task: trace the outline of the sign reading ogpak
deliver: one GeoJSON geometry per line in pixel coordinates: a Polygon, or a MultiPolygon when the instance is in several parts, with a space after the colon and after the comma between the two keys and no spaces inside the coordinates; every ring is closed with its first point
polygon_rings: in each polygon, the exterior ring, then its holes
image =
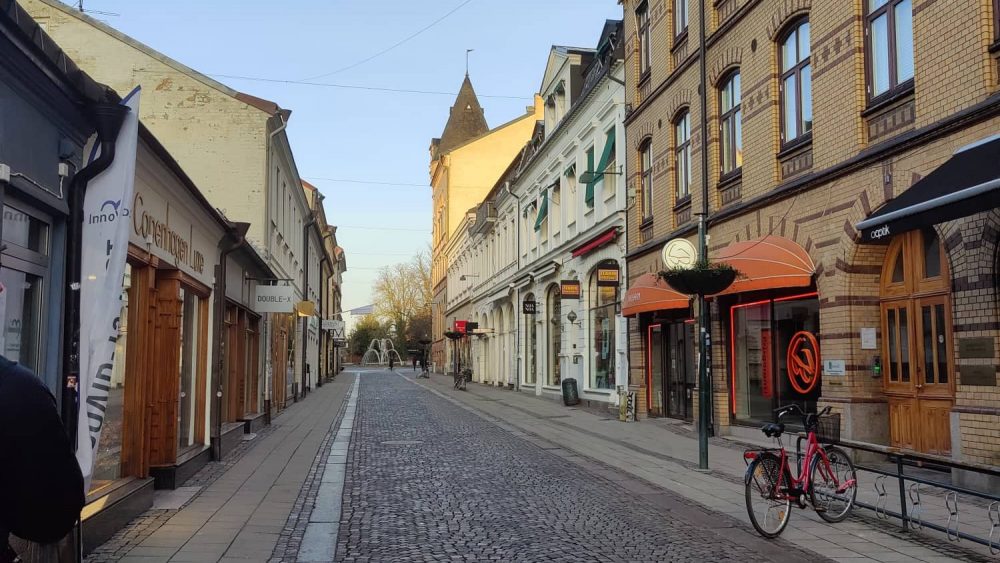
{"type": "Polygon", "coordinates": [[[294,288],[290,286],[257,286],[255,296],[254,311],[261,313],[293,313],[295,304],[294,288]]]}

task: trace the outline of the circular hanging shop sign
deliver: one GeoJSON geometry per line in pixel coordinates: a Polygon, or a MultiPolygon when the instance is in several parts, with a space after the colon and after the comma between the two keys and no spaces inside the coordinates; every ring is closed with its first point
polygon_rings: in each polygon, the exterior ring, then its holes
{"type": "Polygon", "coordinates": [[[697,251],[694,245],[686,239],[680,238],[669,240],[662,249],[661,255],[663,263],[666,269],[670,270],[677,269],[691,268],[695,265],[697,257],[697,251]]]}
{"type": "Polygon", "coordinates": [[[813,390],[819,382],[820,374],[820,355],[818,341],[812,333],[807,331],[800,331],[791,338],[787,351],[787,370],[790,383],[795,390],[801,394],[807,394],[813,390]]]}

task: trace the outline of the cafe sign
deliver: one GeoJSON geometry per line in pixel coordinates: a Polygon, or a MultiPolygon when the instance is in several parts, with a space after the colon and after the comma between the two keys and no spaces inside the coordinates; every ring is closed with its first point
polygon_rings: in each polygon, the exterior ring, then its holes
{"type": "Polygon", "coordinates": [[[581,283],[577,280],[562,280],[560,283],[560,290],[561,298],[565,300],[570,299],[579,300],[581,296],[581,283]]]}
{"type": "Polygon", "coordinates": [[[611,287],[617,287],[619,284],[619,278],[620,274],[618,268],[600,268],[597,272],[597,278],[598,286],[611,287]]]}

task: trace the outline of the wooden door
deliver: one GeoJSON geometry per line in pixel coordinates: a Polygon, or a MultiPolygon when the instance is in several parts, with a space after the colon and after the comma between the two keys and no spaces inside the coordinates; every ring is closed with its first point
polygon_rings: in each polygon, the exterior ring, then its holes
{"type": "Polygon", "coordinates": [[[915,302],[915,347],[916,356],[914,385],[920,423],[921,451],[945,456],[951,451],[950,436],[950,412],[954,397],[952,377],[950,370],[952,351],[950,314],[947,295],[918,298],[915,302]]]}
{"type": "Polygon", "coordinates": [[[157,279],[156,289],[155,338],[150,372],[152,376],[150,399],[150,466],[173,464],[176,460],[178,441],[178,408],[180,329],[182,306],[179,281],[175,278],[157,279]]]}
{"type": "Polygon", "coordinates": [[[951,452],[950,433],[950,413],[954,400],[954,385],[952,347],[952,333],[947,264],[943,250],[932,228],[899,235],[889,246],[881,280],[881,318],[883,341],[884,390],[888,400],[890,437],[892,446],[939,455],[947,455],[951,452]]]}

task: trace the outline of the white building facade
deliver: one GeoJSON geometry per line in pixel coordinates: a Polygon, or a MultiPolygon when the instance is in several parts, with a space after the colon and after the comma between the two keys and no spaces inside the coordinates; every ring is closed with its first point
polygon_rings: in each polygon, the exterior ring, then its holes
{"type": "Polygon", "coordinates": [[[620,313],[625,278],[625,211],[628,200],[624,178],[624,95],[620,21],[607,21],[596,50],[555,46],[550,52],[541,88],[546,111],[531,140],[469,220],[468,242],[456,256],[457,268],[449,274],[449,297],[455,275],[458,295],[471,300],[470,321],[478,321],[481,333],[472,337],[471,350],[475,381],[558,398],[563,380],[574,378],[582,400],[600,408],[618,404],[619,386],[627,386],[627,325],[620,313]]]}

